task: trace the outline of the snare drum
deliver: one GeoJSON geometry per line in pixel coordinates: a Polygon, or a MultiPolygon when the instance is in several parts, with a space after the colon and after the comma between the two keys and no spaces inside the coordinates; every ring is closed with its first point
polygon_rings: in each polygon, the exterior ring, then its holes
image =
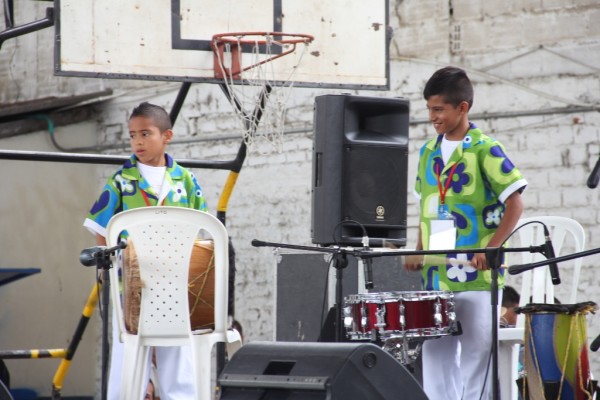
{"type": "MultiPolygon", "coordinates": [[[[190,315],[191,330],[212,328],[214,323],[214,243],[210,240],[196,240],[192,249],[189,268],[188,283],[188,296],[190,315]]],[[[134,246],[131,240],[128,240],[128,245],[123,251],[123,314],[127,331],[133,334],[137,334],[141,300],[142,283],[140,279],[139,266],[134,246]]]]}
{"type": "Polygon", "coordinates": [[[445,291],[422,291],[410,292],[393,292],[369,293],[352,295],[345,297],[344,316],[344,324],[351,340],[371,340],[373,330],[377,331],[380,338],[384,340],[397,337],[422,338],[443,336],[453,333],[455,320],[453,293],[445,291]]]}

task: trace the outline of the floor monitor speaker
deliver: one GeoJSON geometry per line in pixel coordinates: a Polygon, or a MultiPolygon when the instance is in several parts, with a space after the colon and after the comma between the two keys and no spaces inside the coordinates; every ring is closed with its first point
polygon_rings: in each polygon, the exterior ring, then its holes
{"type": "Polygon", "coordinates": [[[220,375],[221,400],[314,400],[318,399],[341,400],[382,400],[393,399],[414,400],[428,400],[418,382],[404,366],[388,353],[379,347],[369,343],[252,342],[241,347],[233,356],[220,375]]]}

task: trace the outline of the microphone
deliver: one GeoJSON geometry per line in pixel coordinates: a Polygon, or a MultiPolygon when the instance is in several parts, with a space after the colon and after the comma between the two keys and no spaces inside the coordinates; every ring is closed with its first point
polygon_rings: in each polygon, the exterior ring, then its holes
{"type": "MultiPolygon", "coordinates": [[[[363,269],[365,281],[365,289],[371,289],[374,287],[373,282],[372,261],[371,257],[368,256],[362,259],[363,263],[363,269]]],[[[362,237],[363,251],[365,252],[369,252],[369,239],[367,235],[362,237]]]]}
{"type": "Polygon", "coordinates": [[[96,266],[98,257],[105,256],[111,254],[117,250],[121,249],[125,249],[127,246],[127,242],[122,241],[114,247],[108,248],[105,246],[96,246],[85,249],[81,251],[79,258],[82,265],[87,267],[92,266],[96,266]]]}
{"type": "Polygon", "coordinates": [[[592,352],[596,352],[600,347],[600,335],[598,336],[597,336],[591,344],[590,347],[590,349],[592,352]]]}
{"type": "Polygon", "coordinates": [[[531,264],[516,264],[518,265],[513,265],[508,268],[508,273],[511,275],[517,275],[521,273],[534,268],[531,264]]]}
{"type": "Polygon", "coordinates": [[[592,171],[588,178],[587,182],[587,186],[592,189],[597,187],[598,184],[600,179],[600,156],[598,160],[595,165],[595,166],[592,171]]]}
{"type": "Polygon", "coordinates": [[[96,265],[96,258],[99,253],[107,247],[105,246],[96,246],[94,247],[87,248],[81,251],[79,258],[81,264],[87,267],[96,265]]]}
{"type": "MultiPolygon", "coordinates": [[[[549,232],[547,226],[543,225],[544,232],[545,238],[545,248],[544,253],[547,259],[553,259],[556,257],[554,251],[549,232]]],[[[556,261],[550,261],[548,264],[553,285],[557,285],[561,283],[558,267],[556,261]]]]}

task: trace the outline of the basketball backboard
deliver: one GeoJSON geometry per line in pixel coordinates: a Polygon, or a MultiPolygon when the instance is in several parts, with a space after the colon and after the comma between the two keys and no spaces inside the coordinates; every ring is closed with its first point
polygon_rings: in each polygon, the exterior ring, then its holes
{"type": "MultiPolygon", "coordinates": [[[[368,89],[389,89],[388,22],[388,0],[353,1],[339,0],[105,0],[55,0],[56,18],[55,62],[57,75],[195,82],[222,83],[221,79],[215,78],[214,59],[211,43],[213,35],[227,32],[258,31],[308,34],[315,37],[294,73],[296,86],[368,89]]],[[[297,60],[286,55],[271,62],[276,72],[284,82],[297,60]]]]}

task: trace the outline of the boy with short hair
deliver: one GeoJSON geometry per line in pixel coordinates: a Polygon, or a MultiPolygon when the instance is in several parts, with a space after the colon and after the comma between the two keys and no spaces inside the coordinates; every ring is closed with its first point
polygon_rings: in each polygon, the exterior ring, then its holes
{"type": "MultiPolygon", "coordinates": [[[[84,222],[84,226],[96,236],[98,245],[106,246],[106,228],[110,219],[117,213],[134,208],[159,205],[183,207],[206,211],[207,207],[202,191],[193,174],[188,170],[178,165],[166,152],[167,144],[171,141],[173,134],[170,117],[162,107],[145,102],[134,108],[128,122],[131,149],[133,154],[117,172],[111,176],[84,222]]],[[[191,351],[182,345],[178,347],[160,347],[155,349],[160,392],[160,397],[166,399],[195,399],[195,386],[192,367],[193,363],[191,351]]],[[[123,346],[120,341],[116,322],[113,317],[113,331],[110,375],[108,383],[108,400],[119,400],[123,346]]]]}
{"type": "MultiPolygon", "coordinates": [[[[435,72],[426,84],[423,94],[429,111],[429,118],[438,134],[421,147],[415,191],[420,203],[419,235],[416,249],[480,248],[501,246],[517,224],[523,209],[521,193],[528,184],[506,155],[501,143],[483,134],[467,117],[473,103],[473,88],[465,70],[447,66],[435,72]],[[450,232],[450,235],[437,235],[441,232],[450,232]]],[[[446,264],[428,263],[424,265],[406,264],[406,269],[422,269],[423,290],[446,290],[454,292],[456,318],[461,324],[463,335],[447,336],[425,341],[423,348],[423,380],[425,393],[432,399],[488,399],[492,393],[490,358],[492,344],[491,335],[491,273],[484,253],[448,255],[456,259],[446,264]]],[[[500,273],[499,288],[503,286],[503,277],[500,273]]]]}

